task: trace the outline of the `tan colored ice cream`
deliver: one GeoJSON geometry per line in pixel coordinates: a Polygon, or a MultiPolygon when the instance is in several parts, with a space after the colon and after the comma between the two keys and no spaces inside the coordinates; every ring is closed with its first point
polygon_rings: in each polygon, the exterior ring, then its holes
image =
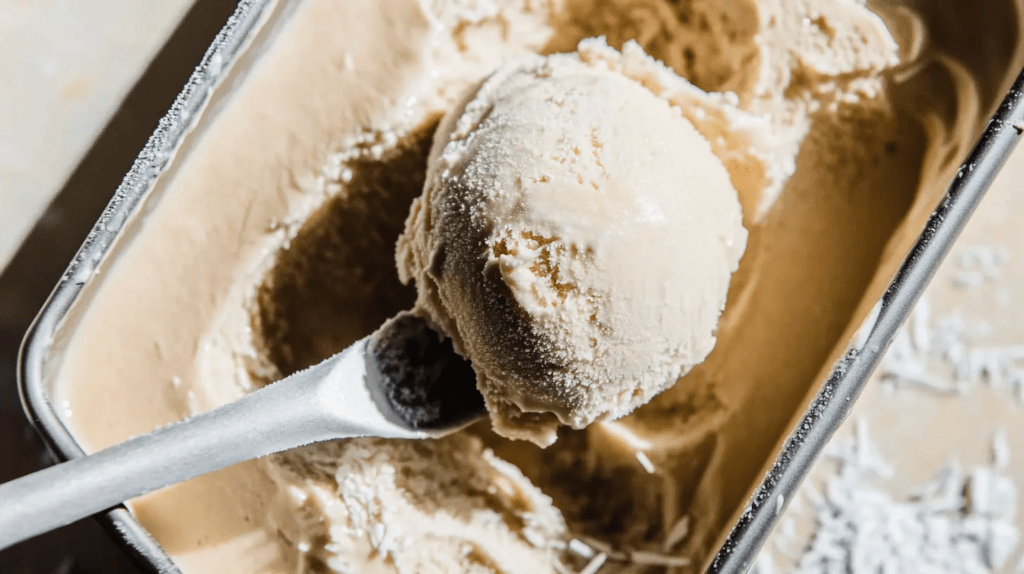
{"type": "Polygon", "coordinates": [[[1002,1],[983,11],[961,3],[921,3],[930,21],[885,2],[878,14],[931,36],[909,34],[898,50],[881,18],[858,0],[602,0],[534,1],[303,0],[271,3],[253,46],[224,82],[115,250],[90,283],[46,367],[54,382],[53,398],[81,446],[90,452],[231,400],[341,350],[416,302],[416,289],[399,281],[394,248],[414,198],[424,191],[432,140],[440,117],[459,106],[461,96],[512,58],[565,52],[636,82],[678,111],[707,141],[738,195],[749,238],[729,287],[712,352],[677,383],[621,419],[598,421],[584,430],[558,428],[558,440],[546,449],[498,436],[485,423],[436,442],[361,439],[316,445],[233,467],[129,502],[130,510],[186,573],[485,572],[544,574],[600,569],[600,574],[657,572],[689,562],[694,570],[706,560],[812,390],[881,293],[1001,91],[1007,62],[998,46],[1018,46],[1017,15],[1002,1]],[[912,65],[892,73],[899,52],[912,65]],[[968,25],[974,15],[992,17],[985,26],[968,25]],[[580,40],[604,34],[611,46],[580,40]]]}
{"type": "Polygon", "coordinates": [[[555,441],[558,423],[581,429],[597,420],[621,417],[647,401],[703,360],[715,345],[714,333],[730,281],[747,242],[740,207],[728,173],[707,142],[678,109],[634,80],[575,53],[521,59],[504,65],[447,116],[435,135],[423,197],[416,199],[398,248],[399,274],[405,282],[414,279],[419,294],[416,307],[452,338],[457,351],[471,360],[496,431],[506,437],[528,439],[544,447],[555,441]]]}

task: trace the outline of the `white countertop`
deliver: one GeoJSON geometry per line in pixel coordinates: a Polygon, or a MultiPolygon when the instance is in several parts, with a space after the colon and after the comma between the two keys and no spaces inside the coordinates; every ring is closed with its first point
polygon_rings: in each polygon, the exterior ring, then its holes
{"type": "Polygon", "coordinates": [[[87,2],[68,0],[0,0],[0,77],[5,78],[0,84],[0,270],[4,267],[42,212],[58,191],[194,0],[94,0],[87,2]]]}

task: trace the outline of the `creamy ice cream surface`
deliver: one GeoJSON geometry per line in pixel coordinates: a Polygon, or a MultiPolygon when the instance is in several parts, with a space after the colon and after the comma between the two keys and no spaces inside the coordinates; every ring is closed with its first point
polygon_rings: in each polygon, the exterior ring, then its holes
{"type": "MultiPolygon", "coordinates": [[[[487,421],[437,441],[350,440],[314,445],[232,467],[128,502],[133,513],[186,574],[333,572],[637,573],[701,567],[806,400],[882,292],[1003,87],[1006,60],[997,49],[955,48],[972,15],[996,14],[956,3],[921,3],[923,15],[881,2],[877,14],[855,0],[599,0],[533,1],[303,0],[270,3],[258,36],[217,92],[115,250],[91,282],[52,361],[55,400],[81,447],[90,452],[230,401],[340,351],[401,311],[415,308],[438,324],[481,368],[499,431],[553,444],[545,448],[496,434],[487,421]],[[914,34],[957,21],[957,33],[914,34]],[[586,369],[562,369],[582,355],[586,369]]],[[[977,30],[1017,46],[1017,35],[996,35],[999,21],[1016,26],[1012,10],[977,30]]]]}
{"type": "Polygon", "coordinates": [[[505,64],[447,116],[436,133],[423,197],[417,199],[398,247],[399,272],[404,280],[416,279],[419,309],[454,340],[457,350],[471,359],[497,433],[513,438],[527,438],[543,446],[553,443],[558,423],[579,429],[600,419],[621,417],[669,386],[707,356],[715,344],[714,333],[728,287],[747,241],[740,206],[728,173],[707,142],[678,109],[634,80],[608,68],[584,48],[582,53],[530,57],[505,64]]]}

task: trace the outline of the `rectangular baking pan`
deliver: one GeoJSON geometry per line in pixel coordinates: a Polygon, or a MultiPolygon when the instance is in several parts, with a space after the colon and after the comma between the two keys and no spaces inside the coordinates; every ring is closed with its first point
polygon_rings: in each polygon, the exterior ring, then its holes
{"type": "MultiPolygon", "coordinates": [[[[1024,119],[1024,73],[1016,82],[925,226],[881,300],[861,328],[858,340],[850,343],[845,354],[821,384],[802,419],[796,421],[760,485],[753,485],[749,504],[738,513],[728,534],[723,534],[721,548],[704,567],[711,573],[742,573],[749,567],[768,534],[821,450],[845,417],[904,320],[1020,137],[1024,119]]],[[[173,165],[175,155],[187,148],[198,120],[214,106],[233,78],[244,72],[258,54],[259,41],[266,30],[286,16],[273,0],[243,0],[239,5],[148,142],[27,333],[20,352],[18,380],[24,409],[49,450],[60,461],[84,455],[49,400],[49,386],[64,343],[96,288],[93,277],[114,259],[133,233],[161,174],[173,165]]],[[[145,569],[161,573],[181,573],[172,560],[122,505],[96,517],[145,569]]]]}

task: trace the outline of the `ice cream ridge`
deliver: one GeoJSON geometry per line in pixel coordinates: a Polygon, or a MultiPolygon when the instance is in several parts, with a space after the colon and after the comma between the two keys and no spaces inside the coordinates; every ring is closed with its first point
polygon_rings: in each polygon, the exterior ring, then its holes
{"type": "Polygon", "coordinates": [[[434,138],[423,196],[415,201],[397,250],[402,281],[415,280],[419,295],[416,309],[453,340],[456,350],[471,360],[496,431],[506,437],[528,439],[544,447],[554,442],[559,423],[580,429],[598,420],[622,417],[670,385],[706,357],[715,344],[715,328],[747,239],[737,192],[724,165],[679,106],[642,84],[644,78],[662,75],[684,87],[684,81],[639,53],[633,70],[627,69],[622,56],[599,40],[591,40],[576,53],[524,57],[503,65],[446,115],[434,138]]]}

